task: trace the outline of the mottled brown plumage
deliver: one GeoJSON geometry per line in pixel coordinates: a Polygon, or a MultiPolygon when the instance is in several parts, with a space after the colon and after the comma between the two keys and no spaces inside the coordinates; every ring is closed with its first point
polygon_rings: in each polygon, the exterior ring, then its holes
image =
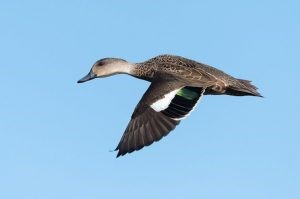
{"type": "Polygon", "coordinates": [[[238,95],[241,91],[245,95],[261,96],[256,90],[257,88],[250,83],[250,81],[245,80],[237,79],[227,74],[222,71],[208,65],[178,56],[168,55],[160,55],[149,60],[141,63],[136,64],[136,67],[133,73],[137,77],[145,80],[152,81],[154,75],[158,72],[165,73],[172,76],[172,78],[177,78],[181,81],[187,81],[189,86],[199,87],[206,87],[205,94],[223,94],[238,95]],[[236,93],[231,93],[232,89],[236,91],[236,93]],[[228,90],[230,93],[226,93],[228,90]]]}
{"type": "Polygon", "coordinates": [[[117,157],[140,149],[151,144],[165,136],[176,127],[182,119],[189,115],[203,95],[217,95],[252,96],[262,96],[257,92],[257,88],[247,80],[237,79],[215,68],[183,57],[170,55],[161,55],[141,63],[130,63],[122,59],[110,58],[101,59],[94,64],[89,74],[77,82],[79,83],[84,82],[97,77],[104,77],[116,74],[123,73],[128,74],[141,79],[152,82],[133,112],[131,119],[116,149],[118,153],[117,157]]]}

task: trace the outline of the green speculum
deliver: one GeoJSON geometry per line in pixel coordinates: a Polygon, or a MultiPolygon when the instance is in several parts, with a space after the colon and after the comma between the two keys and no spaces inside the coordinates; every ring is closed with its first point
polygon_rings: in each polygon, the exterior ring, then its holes
{"type": "Polygon", "coordinates": [[[175,94],[189,100],[193,100],[199,97],[199,93],[198,93],[195,91],[191,90],[187,88],[183,88],[181,89],[175,94]]]}

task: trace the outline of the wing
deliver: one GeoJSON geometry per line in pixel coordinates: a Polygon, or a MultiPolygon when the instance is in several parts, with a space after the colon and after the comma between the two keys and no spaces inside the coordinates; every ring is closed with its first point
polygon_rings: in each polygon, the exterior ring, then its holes
{"type": "Polygon", "coordinates": [[[166,80],[154,81],[147,90],[138,104],[124,133],[116,149],[118,152],[117,157],[130,153],[136,150],[139,150],[145,146],[149,146],[149,145],[165,136],[177,126],[183,118],[184,118],[192,111],[203,93],[205,89],[192,87],[185,87],[184,83],[178,83],[178,81],[166,80]]]}

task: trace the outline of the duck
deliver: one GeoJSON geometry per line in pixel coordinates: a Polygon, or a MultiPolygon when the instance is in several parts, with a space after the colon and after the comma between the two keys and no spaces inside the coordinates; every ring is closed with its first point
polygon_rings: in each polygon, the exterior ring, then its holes
{"type": "Polygon", "coordinates": [[[250,80],[238,79],[214,67],[180,56],[166,54],[157,56],[141,63],[132,63],[120,58],[104,58],[95,62],[87,75],[80,79],[78,83],[86,82],[93,79],[106,77],[119,74],[127,74],[136,78],[150,82],[152,82],[136,106],[133,112],[130,120],[115,150],[117,153],[117,157],[139,150],[160,140],[171,132],[184,119],[189,116],[194,109],[201,98],[205,95],[220,95],[243,96],[253,96],[262,97],[250,80]]]}

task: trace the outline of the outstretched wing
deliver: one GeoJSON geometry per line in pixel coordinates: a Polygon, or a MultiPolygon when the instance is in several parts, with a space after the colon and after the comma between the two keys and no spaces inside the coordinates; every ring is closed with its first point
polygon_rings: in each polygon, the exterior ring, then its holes
{"type": "Polygon", "coordinates": [[[118,152],[117,157],[130,153],[136,150],[139,150],[145,146],[149,146],[149,145],[165,136],[177,126],[183,118],[184,118],[192,111],[205,90],[203,88],[187,87],[183,83],[179,83],[176,81],[160,80],[162,81],[154,81],[147,90],[138,104],[124,133],[116,149],[118,152]]]}

